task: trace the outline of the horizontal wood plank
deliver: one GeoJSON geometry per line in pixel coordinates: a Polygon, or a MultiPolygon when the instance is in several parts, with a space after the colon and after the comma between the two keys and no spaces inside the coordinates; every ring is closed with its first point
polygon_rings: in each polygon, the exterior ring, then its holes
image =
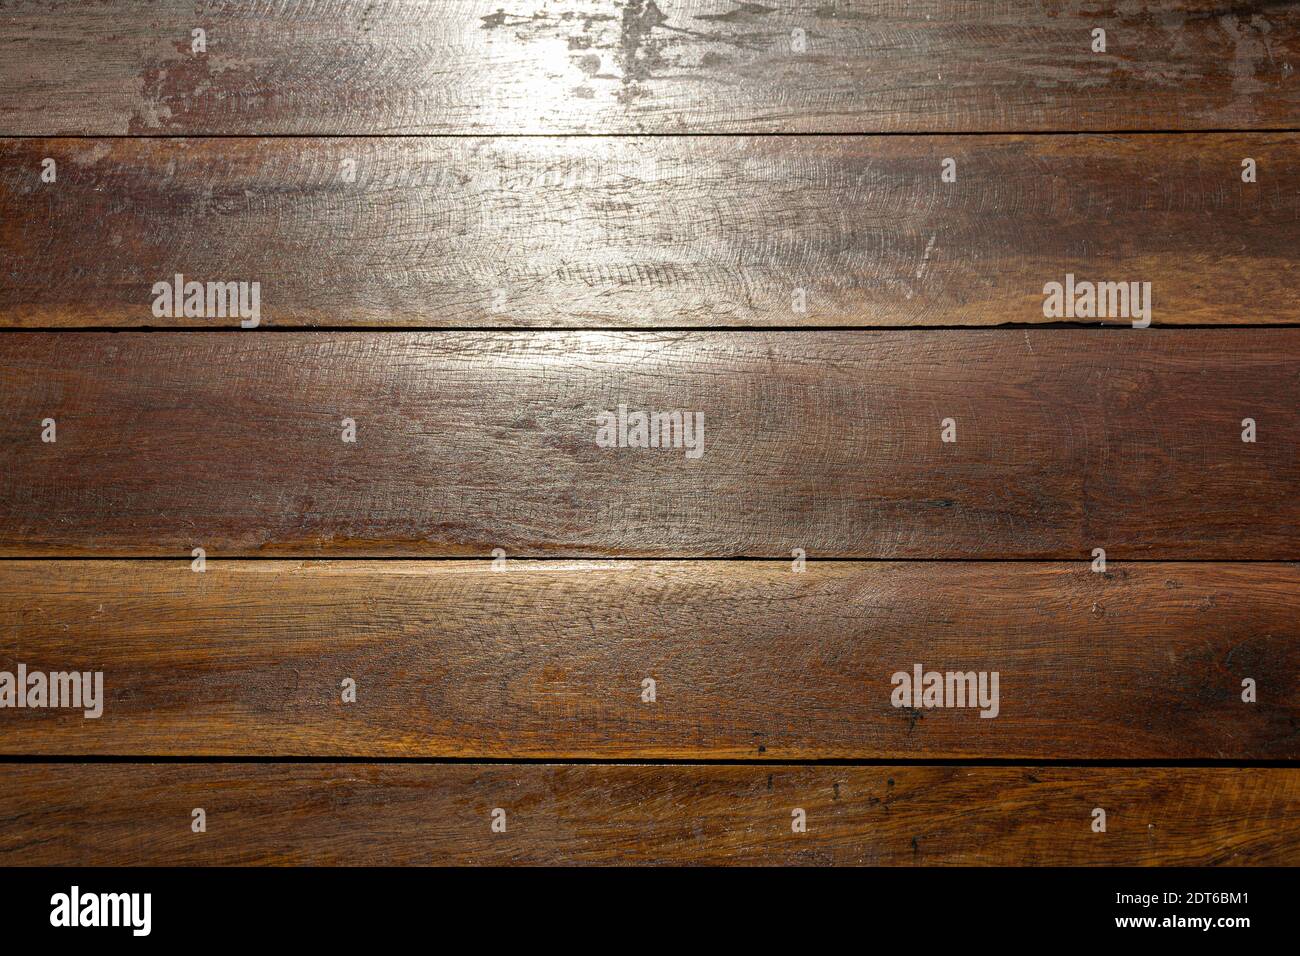
{"type": "Polygon", "coordinates": [[[830,767],[258,764],[254,765],[9,765],[0,766],[0,861],[6,865],[515,864],[1215,865],[1300,864],[1300,769],[1164,769],[908,767],[830,767]],[[192,833],[192,810],[205,810],[206,832],[192,833]],[[792,833],[793,810],[805,810],[807,832],[792,833]],[[1092,832],[1095,808],[1106,810],[1106,833],[1092,832]],[[504,810],[505,832],[491,832],[493,810],[504,810]]]}
{"type": "Polygon", "coordinates": [[[83,709],[0,709],[0,753],[36,755],[599,758],[880,759],[970,757],[1066,759],[1300,758],[1300,567],[1287,565],[1114,564],[1098,575],[1084,564],[812,562],[799,574],[784,562],[509,562],[503,574],[486,562],[213,562],[199,575],[182,562],[10,562],[0,562],[0,671],[103,673],[100,716],[87,720],[83,709]],[[893,674],[927,671],[998,674],[994,707],[895,705],[893,674]],[[1255,683],[1256,703],[1241,700],[1246,678],[1255,683]],[[355,700],[344,701],[347,678],[355,682],[355,700]]]}
{"type": "Polygon", "coordinates": [[[185,0],[98,2],[14,0],[1,9],[0,134],[328,133],[848,132],[1294,128],[1300,115],[1295,68],[1300,61],[1300,8],[1295,3],[1174,0],[1114,5],[1068,0],[978,2],[923,0],[901,4],[863,0],[739,2],[735,0],[400,0],[236,5],[185,0]],[[1094,50],[1097,29],[1106,30],[1104,53],[1094,50]],[[204,48],[197,52],[193,30],[204,29],[204,48]]]}
{"type": "Polygon", "coordinates": [[[198,546],[214,556],[485,556],[499,547],[512,556],[787,556],[800,547],[813,557],[1085,559],[1099,547],[1112,558],[1293,560],[1300,558],[1299,329],[856,332],[520,333],[7,333],[0,337],[0,555],[186,556],[198,546]],[[623,447],[647,437],[629,416],[676,410],[681,422],[660,419],[655,433],[667,447],[623,447]],[[1245,419],[1255,421],[1257,442],[1243,442],[1245,419]],[[344,419],[356,424],[356,442],[346,442],[344,419]]]}
{"type": "MultiPolygon", "coordinates": [[[[1300,137],[1293,135],[691,138],[11,140],[0,144],[0,324],[14,326],[235,326],[241,318],[155,310],[155,283],[257,281],[262,326],[467,327],[613,327],[989,325],[1061,321],[1045,313],[1043,287],[1073,274],[1082,282],[1150,282],[1151,319],[1156,325],[1296,323],[1300,312],[1292,283],[1300,240],[1300,137]],[[945,158],[955,160],[957,182],[941,181],[945,158]],[[1246,158],[1256,163],[1257,182],[1240,181],[1246,158]]],[[[1098,317],[1126,325],[1134,315],[1098,317]]]]}

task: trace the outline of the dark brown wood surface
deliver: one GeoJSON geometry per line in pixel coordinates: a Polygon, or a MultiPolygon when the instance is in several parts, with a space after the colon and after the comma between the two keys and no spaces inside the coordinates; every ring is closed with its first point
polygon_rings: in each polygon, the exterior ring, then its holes
{"type": "Polygon", "coordinates": [[[801,574],[783,562],[508,562],[504,573],[484,562],[213,562],[199,575],[184,562],[10,562],[0,562],[0,670],[103,672],[103,716],[87,720],[79,709],[4,711],[3,752],[40,755],[598,758],[878,759],[968,757],[1069,759],[1300,758],[1300,567],[1292,565],[1112,564],[1103,576],[1080,564],[811,562],[801,574]],[[978,709],[895,708],[891,676],[918,663],[928,670],[998,672],[997,714],[981,719],[978,709]],[[343,679],[356,681],[356,702],[342,702],[343,679]],[[1257,702],[1241,701],[1245,678],[1256,683],[1257,702]],[[655,701],[642,701],[645,678],[655,680],[655,701]]]}
{"type": "Polygon", "coordinates": [[[0,863],[9,865],[486,864],[826,864],[1227,865],[1300,863],[1300,769],[1243,769],[904,767],[256,764],[16,765],[0,765],[0,804],[5,818],[23,825],[0,827],[0,863]],[[803,808],[808,831],[792,833],[792,812],[803,808]],[[1106,810],[1106,833],[1092,832],[1095,808],[1106,810]],[[193,809],[206,813],[206,833],[192,832],[193,809]],[[491,814],[503,809],[506,832],[491,832],[491,814]]]}
{"type": "Polygon", "coordinates": [[[906,332],[514,333],[8,333],[0,337],[0,553],[12,556],[188,555],[197,546],[214,556],[481,556],[501,547],[510,555],[772,556],[803,548],[811,557],[1086,558],[1103,547],[1111,558],[1293,560],[1300,557],[1299,330],[1051,330],[906,332]],[[701,458],[679,448],[599,448],[597,416],[620,406],[705,415],[701,458]],[[1256,420],[1258,442],[1242,442],[1243,419],[1256,420]],[[343,418],[356,421],[357,442],[341,441],[343,418]],[[57,422],[57,443],[42,442],[42,421],[57,422]],[[943,420],[955,421],[956,443],[941,442],[943,420]]]}
{"type": "Polygon", "coordinates": [[[235,326],[239,319],[156,316],[151,289],[158,281],[258,281],[263,326],[662,327],[745,325],[988,325],[1044,322],[1044,283],[1066,279],[1151,282],[1154,324],[1263,324],[1300,321],[1293,282],[1300,245],[1300,138],[1292,134],[1194,136],[805,137],[405,139],[12,140],[0,143],[0,324],[27,326],[235,326]],[[1243,158],[1256,161],[1257,182],[1241,182],[1243,158]],[[943,159],[956,160],[957,182],[941,182],[943,159]],[[41,181],[44,159],[56,162],[56,182],[41,181]]]}
{"type": "Polygon", "coordinates": [[[0,134],[694,132],[1015,131],[1295,127],[1300,113],[1296,68],[1300,60],[1300,7],[1291,2],[1218,3],[1213,0],[1159,0],[1149,3],[1097,4],[1076,0],[973,2],[930,0],[909,3],[706,0],[388,0],[373,5],[347,2],[234,4],[172,0],[159,3],[14,0],[0,9],[0,134]],[[1093,52],[1093,30],[1106,30],[1106,52],[1093,52]],[[195,28],[206,30],[206,52],[194,53],[195,28]]]}
{"type": "Polygon", "coordinates": [[[0,706],[0,864],[1300,864],[1300,313],[1294,286],[1300,235],[1300,2],[1021,0],[333,0],[240,4],[214,0],[0,0],[0,685],[14,672],[103,672],[103,711],[0,706]],[[704,416],[702,451],[601,447],[597,416],[620,409],[704,416]],[[912,671],[998,673],[997,710],[893,706],[893,674],[912,671]],[[1045,284],[1150,282],[1153,329],[1124,329],[1136,315],[1046,315],[1045,284]],[[240,331],[238,316],[158,313],[154,285],[178,277],[203,283],[257,283],[259,330],[240,331]]]}

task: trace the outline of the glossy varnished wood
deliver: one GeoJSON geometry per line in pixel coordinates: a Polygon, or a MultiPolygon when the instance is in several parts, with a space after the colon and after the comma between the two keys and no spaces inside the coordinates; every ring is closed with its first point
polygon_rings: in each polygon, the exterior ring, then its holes
{"type": "Polygon", "coordinates": [[[1300,138],[1285,134],[1178,136],[809,137],[398,139],[14,140],[0,143],[0,324],[30,326],[234,326],[239,319],[157,316],[152,287],[179,274],[197,281],[258,281],[264,326],[670,327],[740,325],[988,325],[1044,322],[1043,285],[1074,273],[1081,280],[1151,282],[1155,324],[1263,324],[1300,321],[1292,277],[1300,244],[1300,138]],[[1241,182],[1243,158],[1256,161],[1257,183],[1241,182]],[[956,160],[957,182],[941,182],[943,159],[956,160]],[[57,181],[42,182],[43,160],[56,162],[57,181]]]}
{"type": "Polygon", "coordinates": [[[1128,759],[1300,757],[1300,567],[1286,565],[1112,564],[1103,576],[1078,565],[1011,563],[812,563],[800,574],[784,562],[509,562],[504,573],[483,562],[212,562],[198,575],[184,562],[19,562],[0,562],[0,669],[103,671],[106,701],[98,720],[70,710],[0,710],[0,752],[26,754],[689,759],[695,757],[767,759],[992,757],[1128,759]],[[977,709],[894,708],[891,677],[917,663],[929,670],[998,672],[998,714],[982,719],[977,709]],[[356,702],[342,703],[343,679],[356,681],[356,702]],[[1245,678],[1256,683],[1256,703],[1240,699],[1245,678]],[[645,678],[655,680],[655,702],[642,700],[645,678]]]}
{"type": "Polygon", "coordinates": [[[1074,0],[996,2],[831,0],[821,3],[721,0],[411,0],[255,3],[15,0],[1,8],[0,134],[27,134],[903,131],[1181,129],[1294,127],[1300,112],[1295,71],[1300,59],[1300,10],[1294,2],[1221,3],[1199,0],[1103,5],[1074,0]],[[1093,29],[1107,30],[1107,52],[1093,53],[1093,29]],[[206,29],[207,52],[193,53],[193,29],[206,29]]]}
{"type": "Polygon", "coordinates": [[[1295,864],[1300,862],[1300,769],[1245,769],[874,767],[359,765],[319,764],[11,765],[0,766],[0,862],[7,864],[149,865],[324,864],[853,864],[1202,865],[1295,864]],[[207,832],[191,832],[192,809],[206,811],[207,832]],[[1093,809],[1106,809],[1106,833],[1092,833],[1093,809]],[[792,810],[806,813],[807,833],[791,832],[792,810]],[[490,831],[492,810],[505,810],[506,832],[490,831]]]}
{"type": "Polygon", "coordinates": [[[1098,546],[1118,558],[1295,560],[1300,512],[1299,330],[1056,330],[900,332],[473,333],[8,333],[0,337],[0,553],[11,555],[180,555],[202,546],[213,556],[485,555],[500,547],[510,555],[787,556],[798,547],[815,557],[1086,558],[1098,546]],[[704,414],[702,458],[678,448],[599,448],[597,417],[620,406],[704,414]],[[57,443],[41,442],[43,420],[57,421],[57,443]],[[1242,442],[1243,419],[1256,420],[1258,442],[1242,442]],[[357,422],[356,444],[341,441],[344,418],[357,422]],[[955,422],[957,442],[940,441],[944,419],[955,422]]]}
{"type": "Polygon", "coordinates": [[[0,3],[0,138],[0,151],[0,478],[0,557],[0,614],[0,669],[103,671],[107,699],[99,720],[57,708],[0,711],[0,864],[1300,864],[1300,767],[1299,654],[1300,552],[1300,329],[830,331],[816,327],[1041,325],[1046,281],[1150,281],[1156,326],[1294,324],[1299,109],[1300,3],[740,2],[733,0],[435,0],[0,3]],[[193,281],[258,281],[263,326],[377,331],[29,333],[14,328],[233,326],[237,320],[156,315],[152,287],[180,272],[193,281]],[[704,455],[598,447],[595,416],[618,407],[704,413],[704,455]],[[891,675],[912,666],[999,674],[998,714],[891,706],[891,675]],[[1064,766],[1065,761],[1274,760],[1272,767],[1064,766]],[[476,561],[245,561],[313,556],[469,557],[476,561]],[[771,561],[604,561],[562,556],[771,557],[771,561]],[[154,757],[295,758],[322,762],[148,763],[154,757]],[[964,560],[788,563],[792,548],[814,556],[964,560]],[[1056,766],[906,763],[980,757],[1056,766]],[[808,327],[798,332],[708,330],[719,326],[808,327]],[[1087,569],[1095,547],[1108,550],[1106,574],[1087,569]],[[191,571],[191,547],[222,559],[191,571]],[[57,557],[168,557],[127,563],[57,557]]]}

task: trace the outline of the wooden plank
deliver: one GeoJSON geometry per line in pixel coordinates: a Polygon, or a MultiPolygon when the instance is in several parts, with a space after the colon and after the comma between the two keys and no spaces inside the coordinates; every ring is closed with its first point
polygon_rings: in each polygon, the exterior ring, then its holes
{"type": "Polygon", "coordinates": [[[509,562],[503,574],[485,562],[213,562],[199,575],[182,562],[11,562],[0,562],[0,671],[102,673],[101,715],[87,720],[83,708],[0,710],[3,753],[35,755],[597,758],[883,759],[973,757],[1064,759],[1300,759],[1299,567],[1286,565],[1112,564],[1104,576],[1079,565],[1011,563],[812,563],[800,574],[784,562],[509,562]],[[984,672],[985,706],[895,706],[893,677],[918,665],[937,672],[984,672]],[[1257,703],[1242,702],[1242,683],[1255,681],[1257,703]],[[343,701],[346,678],[356,682],[355,701],[343,701]],[[643,700],[646,677],[654,681],[654,702],[643,700]]]}
{"type": "MultiPolygon", "coordinates": [[[[1085,281],[1150,281],[1154,324],[1262,324],[1300,321],[1291,279],[1300,242],[1300,138],[1292,133],[1206,136],[688,138],[11,140],[0,144],[0,255],[7,267],[0,289],[0,324],[23,326],[234,326],[241,320],[155,312],[154,284],[175,280],[259,282],[261,326],[662,327],[745,325],[987,325],[1060,321],[1044,313],[1044,285],[1072,274],[1085,281]],[[1257,183],[1241,182],[1243,157],[1256,161],[1257,183]],[[956,161],[957,182],[940,181],[944,158],[956,161]],[[45,159],[55,161],[56,182],[42,182],[45,159]]],[[[1131,315],[1097,320],[1129,324],[1131,315]]]]}
{"type": "Polygon", "coordinates": [[[1098,547],[1112,558],[1296,560],[1300,514],[1299,329],[1181,331],[1106,330],[869,332],[507,333],[11,333],[0,336],[0,553],[12,556],[188,555],[197,546],[216,556],[485,556],[498,547],[515,556],[788,556],[798,547],[815,557],[1086,559],[1098,547]],[[664,436],[677,447],[602,447],[599,441],[639,440],[634,428],[610,425],[621,404],[628,414],[676,410],[697,429],[664,436]],[[1257,443],[1242,442],[1245,418],[1257,422],[1257,443]],[[57,421],[57,442],[42,442],[46,419],[57,421]],[[356,443],[343,442],[343,419],[356,422],[356,443]]]}
{"type": "Polygon", "coordinates": [[[1046,0],[1040,3],[927,0],[912,3],[703,0],[483,0],[298,3],[235,5],[180,0],[98,3],[13,0],[0,13],[0,42],[6,53],[0,77],[3,134],[621,132],[811,132],[1191,129],[1295,127],[1300,110],[1294,66],[1300,61],[1300,10],[1295,3],[1174,0],[1100,7],[1084,0],[1046,0]],[[1106,30],[1106,52],[1093,52],[1096,29],[1106,30]],[[195,53],[194,29],[206,30],[204,51],[195,53]]]}
{"type": "Polygon", "coordinates": [[[957,766],[835,767],[256,764],[252,765],[9,765],[0,766],[0,863],[33,865],[709,864],[1227,865],[1300,863],[1300,769],[1002,768],[957,766]],[[1092,832],[1093,809],[1106,810],[1106,833],[1092,832]],[[805,810],[807,832],[792,833],[792,812],[805,810]],[[206,833],[192,833],[192,810],[206,813],[206,833]],[[504,810],[505,833],[491,832],[491,814],[504,810]]]}

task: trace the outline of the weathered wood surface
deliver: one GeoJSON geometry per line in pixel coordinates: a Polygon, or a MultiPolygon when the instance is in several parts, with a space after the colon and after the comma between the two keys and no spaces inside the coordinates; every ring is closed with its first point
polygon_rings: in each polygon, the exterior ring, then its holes
{"type": "Polygon", "coordinates": [[[464,864],[997,864],[1224,865],[1300,863],[1300,769],[1245,769],[881,767],[585,766],[257,764],[251,765],[8,765],[0,766],[0,862],[10,865],[464,864]],[[792,811],[804,809],[808,832],[792,833],[792,811]],[[1093,809],[1106,810],[1106,833],[1092,833],[1093,809]],[[192,810],[206,811],[206,833],[192,833],[192,810]],[[490,831],[494,809],[505,811],[505,833],[490,831]]]}
{"type": "Polygon", "coordinates": [[[202,575],[177,562],[10,562],[0,562],[0,670],[103,672],[102,715],[90,720],[78,709],[0,710],[0,753],[36,755],[592,758],[840,758],[1247,759],[1300,757],[1300,567],[1284,565],[1112,564],[1104,576],[1079,565],[1012,563],[810,563],[802,574],[783,562],[509,562],[503,574],[485,562],[212,562],[202,575]],[[979,708],[894,707],[892,676],[918,663],[927,670],[998,673],[995,717],[981,718],[979,708]],[[1256,683],[1257,702],[1241,701],[1245,678],[1256,683]],[[355,681],[356,701],[343,702],[345,678],[355,681]],[[645,678],[654,680],[654,702],[643,700],[645,678]]]}
{"type": "Polygon", "coordinates": [[[1151,282],[1154,324],[1263,324],[1300,321],[1293,282],[1300,242],[1300,138],[1290,133],[1206,136],[756,137],[421,139],[12,140],[0,143],[0,324],[14,326],[234,326],[240,319],[155,314],[153,287],[158,281],[258,281],[262,326],[663,327],[746,325],[825,326],[989,325],[1045,322],[1043,288],[1071,272],[1081,280],[1151,282]],[[955,159],[957,182],[940,181],[945,158],[955,159]],[[1242,183],[1242,161],[1255,160],[1257,182],[1242,183]],[[56,181],[41,180],[53,159],[56,181]]]}
{"type": "Polygon", "coordinates": [[[930,0],[907,2],[683,0],[411,0],[254,3],[13,0],[0,9],[0,134],[691,132],[798,132],[1100,130],[1295,127],[1299,116],[1300,8],[1294,2],[1248,2],[1228,6],[1209,0],[1178,0],[1102,5],[1076,0],[973,2],[930,0]],[[1106,52],[1093,52],[1094,29],[1106,30],[1106,52]],[[205,29],[206,51],[194,52],[194,29],[205,29]]]}
{"type": "Polygon", "coordinates": [[[1112,558],[1294,560],[1300,556],[1299,330],[1019,330],[895,332],[469,333],[8,333],[0,337],[0,552],[11,557],[185,555],[198,546],[214,556],[485,556],[498,547],[513,556],[787,556],[797,547],[816,557],[1085,559],[1098,547],[1112,558]],[[678,448],[600,447],[600,415],[675,410],[704,427],[691,451],[677,428],[678,448]],[[1242,442],[1245,418],[1257,421],[1257,443],[1242,442]],[[356,443],[343,442],[343,419],[356,422],[356,443]],[[57,422],[57,442],[41,441],[47,419],[57,422]],[[957,441],[943,442],[946,419],[957,441]]]}

